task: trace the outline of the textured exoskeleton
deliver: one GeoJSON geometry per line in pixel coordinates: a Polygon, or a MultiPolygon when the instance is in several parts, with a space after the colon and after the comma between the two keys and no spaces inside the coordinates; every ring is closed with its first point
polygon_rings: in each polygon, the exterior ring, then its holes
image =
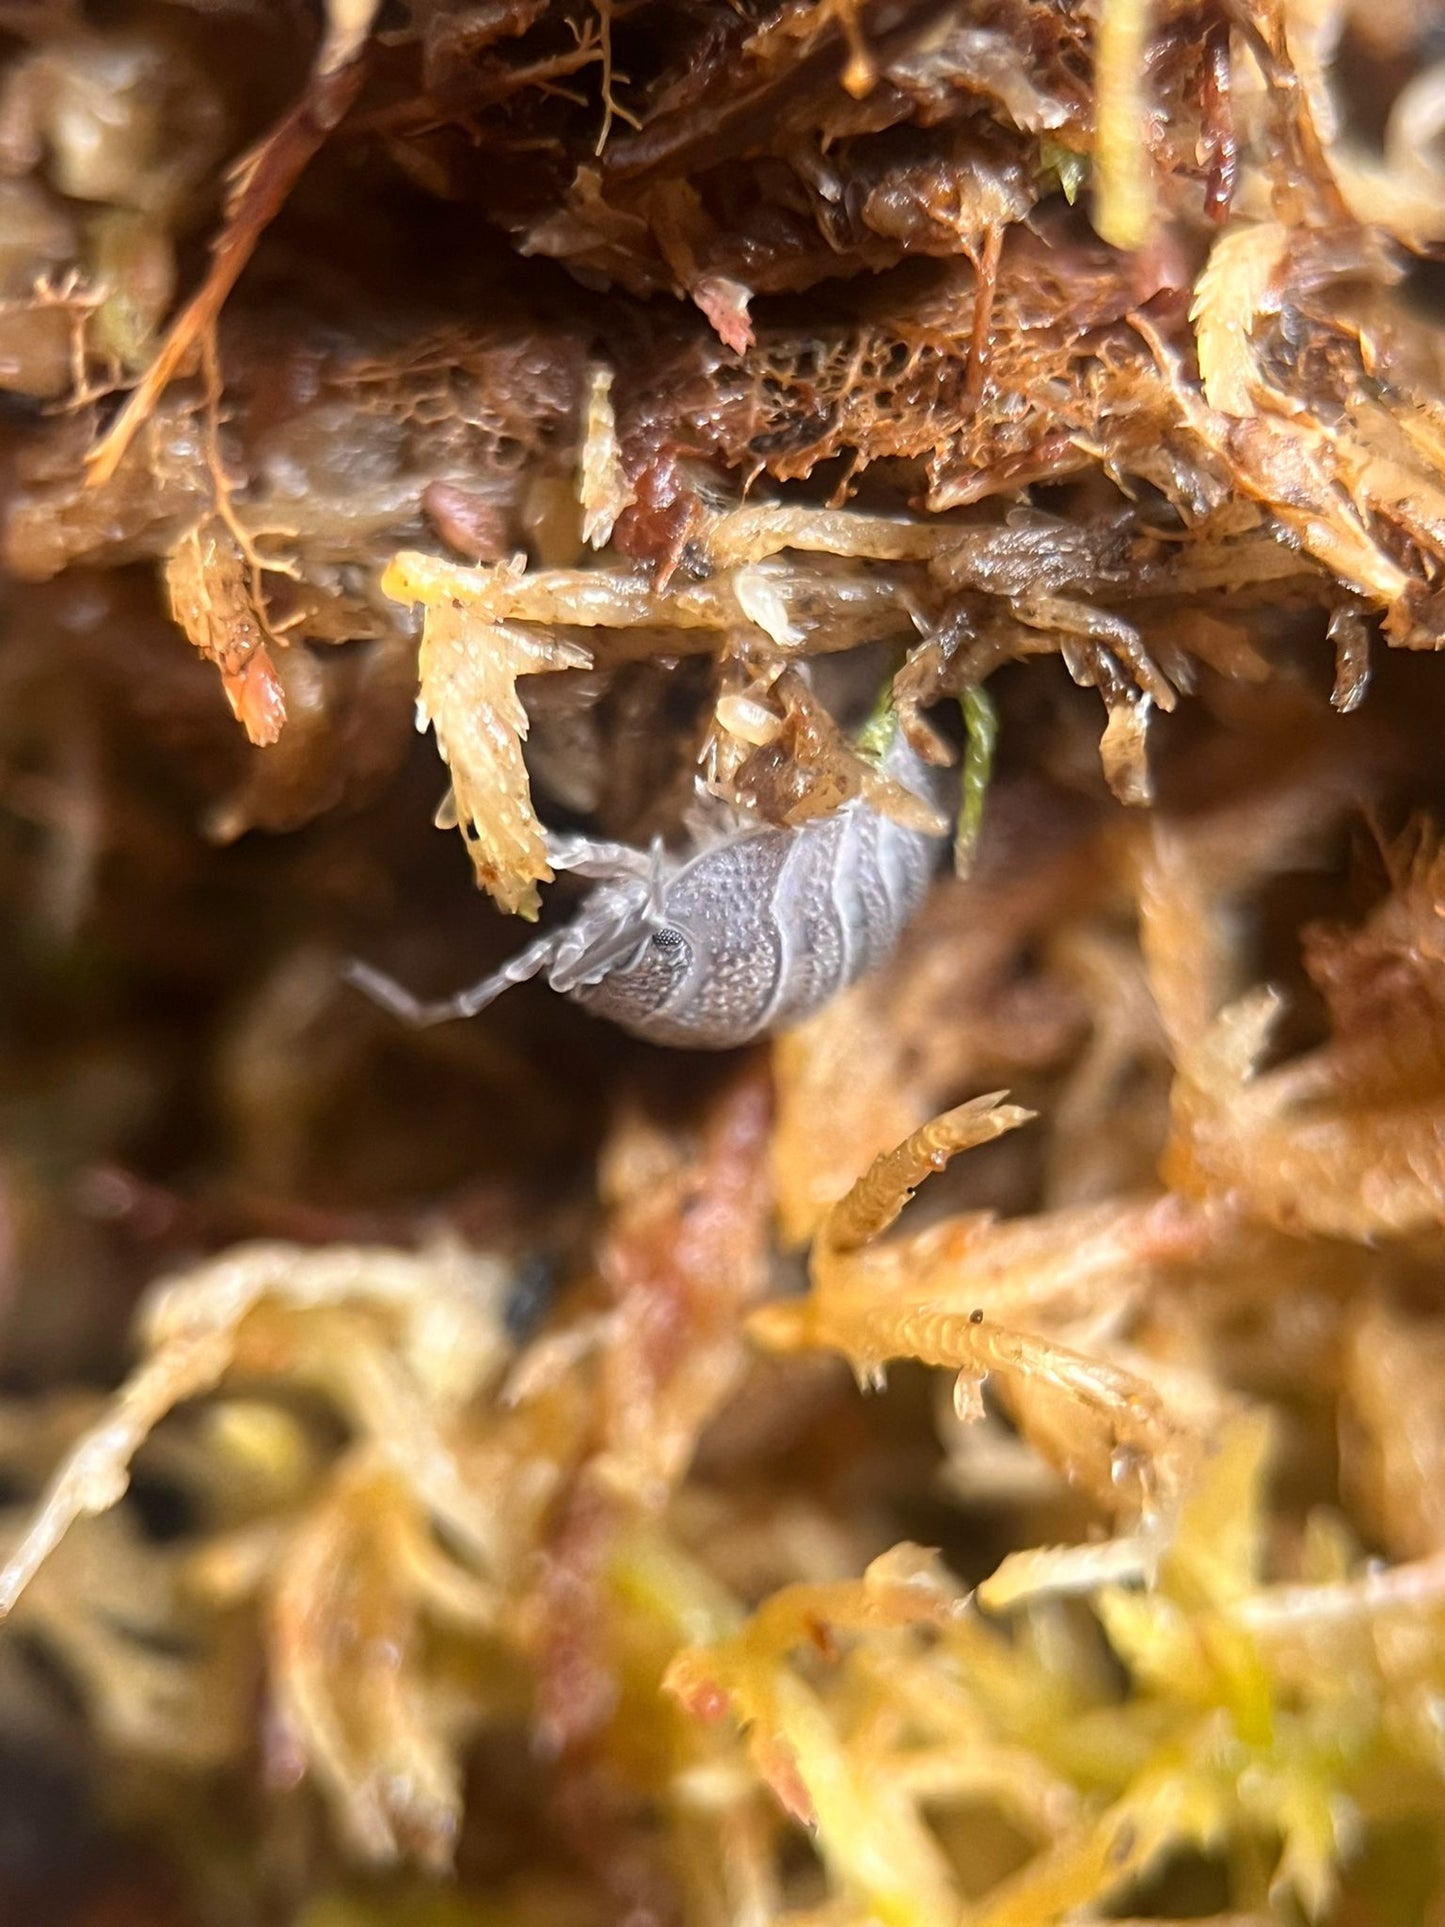
{"type": "MultiPolygon", "coordinates": [[[[428,1024],[476,1014],[511,985],[545,972],[549,986],[651,1043],[699,1049],[732,1048],[806,1018],[890,954],[926,892],[940,847],[940,836],[903,826],[858,799],[796,828],[750,827],[734,830],[684,858],[567,836],[548,839],[552,867],[601,878],[569,923],[526,947],[500,971],[452,999],[425,1005],[367,966],[352,966],[351,980],[409,1023],[428,1024]]],[[[940,776],[909,749],[899,733],[885,760],[886,772],[932,804],[938,800],[940,776]]]]}

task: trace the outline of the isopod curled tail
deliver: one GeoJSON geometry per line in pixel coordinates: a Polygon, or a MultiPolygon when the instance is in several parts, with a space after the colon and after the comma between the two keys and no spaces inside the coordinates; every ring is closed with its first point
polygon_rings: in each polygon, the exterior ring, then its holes
{"type": "MultiPolygon", "coordinates": [[[[523,949],[504,968],[452,998],[428,1005],[366,965],[351,965],[349,979],[406,1022],[427,1025],[476,1014],[512,985],[542,974],[552,988],[650,1043],[696,1049],[734,1048],[801,1021],[889,957],[923,900],[943,846],[944,832],[904,826],[857,797],[830,814],[791,829],[766,826],[733,830],[687,855],[567,837],[550,840],[552,867],[600,878],[568,923],[523,949]]],[[[946,774],[923,762],[898,729],[881,765],[887,775],[931,806],[941,804],[946,774]]]]}

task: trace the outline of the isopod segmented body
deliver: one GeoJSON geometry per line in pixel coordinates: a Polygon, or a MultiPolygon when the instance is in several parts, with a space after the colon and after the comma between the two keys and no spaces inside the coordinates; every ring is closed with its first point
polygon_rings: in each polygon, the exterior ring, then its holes
{"type": "MultiPolygon", "coordinates": [[[[554,866],[601,878],[568,924],[526,948],[498,973],[453,999],[427,1006],[364,966],[352,967],[352,980],[409,1022],[432,1023],[476,1013],[512,984],[544,972],[551,987],[650,1043],[699,1049],[733,1048],[800,1021],[887,958],[923,899],[941,847],[941,835],[905,826],[856,798],[830,814],[790,829],[762,826],[730,832],[685,858],[574,838],[555,838],[550,852],[554,866]]],[[[931,804],[938,802],[939,775],[912,752],[899,732],[884,762],[888,774],[931,804]]]]}

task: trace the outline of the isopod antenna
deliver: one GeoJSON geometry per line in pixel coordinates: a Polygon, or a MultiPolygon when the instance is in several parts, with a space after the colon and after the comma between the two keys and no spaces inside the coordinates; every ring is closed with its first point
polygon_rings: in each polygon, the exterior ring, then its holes
{"type": "Polygon", "coordinates": [[[522,950],[500,969],[469,988],[450,997],[430,1002],[421,1001],[396,981],[368,964],[354,959],[345,964],[342,974],[347,981],[396,1018],[414,1027],[427,1027],[474,1016],[487,1007],[509,988],[539,975],[556,956],[560,932],[544,935],[522,950]]]}

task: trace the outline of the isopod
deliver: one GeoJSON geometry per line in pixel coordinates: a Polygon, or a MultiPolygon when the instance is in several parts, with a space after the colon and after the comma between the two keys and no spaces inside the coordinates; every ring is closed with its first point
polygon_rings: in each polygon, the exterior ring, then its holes
{"type": "MultiPolygon", "coordinates": [[[[686,856],[564,835],[548,838],[552,868],[600,878],[569,922],[526,947],[500,970],[452,998],[426,1004],[363,963],[349,966],[349,979],[405,1022],[427,1025],[475,1015],[512,985],[544,973],[550,987],[652,1044],[710,1050],[736,1047],[801,1021],[890,956],[927,891],[943,835],[904,826],[857,797],[831,813],[792,828],[736,827],[686,856]]],[[[941,776],[913,752],[899,731],[884,761],[886,772],[931,805],[937,803],[941,776]]]]}

